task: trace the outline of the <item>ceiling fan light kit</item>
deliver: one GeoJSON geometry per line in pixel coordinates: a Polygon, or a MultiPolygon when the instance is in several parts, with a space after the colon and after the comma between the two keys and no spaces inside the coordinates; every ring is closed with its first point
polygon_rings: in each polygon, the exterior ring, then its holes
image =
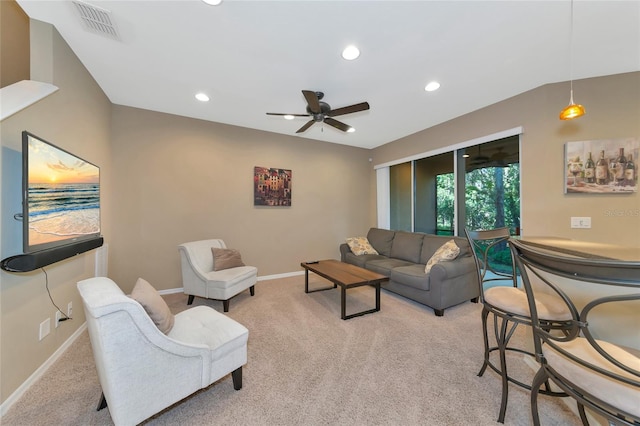
{"type": "Polygon", "coordinates": [[[268,115],[288,117],[311,117],[311,119],[295,132],[301,133],[307,130],[315,123],[325,123],[341,131],[351,133],[355,131],[354,128],[344,123],[333,118],[332,117],[368,110],[370,109],[368,102],[363,102],[340,108],[333,110],[329,104],[323,101],[324,93],[317,91],[302,90],[302,94],[307,102],[306,114],[272,113],[265,113],[268,115]]]}

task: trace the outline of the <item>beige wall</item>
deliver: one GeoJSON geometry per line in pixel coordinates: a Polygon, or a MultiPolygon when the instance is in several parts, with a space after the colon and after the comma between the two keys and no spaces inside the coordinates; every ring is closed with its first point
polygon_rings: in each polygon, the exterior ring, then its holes
{"type": "Polygon", "coordinates": [[[635,137],[640,141],[640,72],[574,81],[575,99],[586,107],[587,115],[565,123],[558,119],[559,111],[568,104],[569,82],[546,85],[374,149],[372,155],[374,165],[382,164],[521,126],[523,130],[521,141],[521,196],[522,234],[526,236],[555,236],[640,247],[640,194],[600,194],[596,195],[564,194],[564,143],[574,141],[635,137]],[[592,229],[570,229],[570,216],[588,216],[592,218],[592,229]],[[622,216],[610,215],[613,210],[622,216]]]}
{"type": "MultiPolygon", "coordinates": [[[[2,149],[20,153],[20,133],[26,129],[96,164],[101,167],[102,231],[109,248],[109,276],[129,292],[138,276],[144,277],[161,290],[181,287],[177,244],[189,240],[218,237],[241,251],[245,262],[258,267],[260,276],[301,271],[299,263],[304,260],[339,256],[338,245],[345,237],[366,232],[376,215],[368,207],[373,189],[366,178],[371,167],[367,150],[342,146],[112,105],[55,30],[49,25],[32,21],[32,63],[39,63],[39,72],[32,71],[32,77],[58,85],[59,91],[2,122],[2,149]],[[288,208],[253,207],[253,166],[288,168],[293,170],[293,205],[288,208]]],[[[94,251],[46,267],[49,288],[55,301],[64,308],[70,300],[74,305],[74,320],[66,323],[38,342],[38,325],[48,317],[54,322],[55,311],[46,294],[44,274],[40,271],[24,274],[0,273],[1,330],[0,401],[4,401],[77,330],[85,319],[75,286],[77,281],[94,275],[94,251]]],[[[20,241],[7,241],[3,234],[3,247],[19,247],[0,253],[2,258],[19,253],[20,241]]],[[[17,212],[21,207],[2,205],[3,220],[17,212]]],[[[9,182],[5,179],[2,185],[20,185],[19,181],[9,182]]]]}
{"type": "MultiPolygon", "coordinates": [[[[61,90],[1,122],[1,136],[2,152],[9,158],[17,156],[19,162],[21,150],[21,131],[27,130],[101,167],[102,232],[109,240],[111,224],[111,156],[109,143],[111,104],[101,90],[56,31],[50,25],[32,21],[32,43],[54,61],[48,65],[52,81],[61,90]]],[[[42,270],[19,274],[0,271],[0,402],[4,401],[85,322],[81,301],[76,289],[76,282],[94,275],[94,251],[45,267],[48,277],[48,286],[55,301],[66,312],[67,303],[72,302],[74,307],[73,320],[62,323],[58,329],[54,328],[55,310],[50,301],[45,286],[46,278],[42,270]],[[47,318],[51,318],[51,334],[41,341],[38,340],[39,324],[47,318]]],[[[15,234],[15,228],[22,226],[11,219],[13,214],[21,211],[20,194],[21,176],[3,176],[1,183],[3,194],[17,190],[18,203],[2,201],[2,249],[0,258],[21,253],[21,233],[15,234]]]]}
{"type": "Polygon", "coordinates": [[[160,289],[182,288],[177,244],[199,239],[222,238],[228,247],[239,249],[245,263],[257,266],[259,277],[301,271],[300,261],[339,257],[338,245],[348,236],[365,233],[371,224],[369,183],[366,177],[372,168],[367,150],[164,114],[114,105],[112,143],[117,205],[114,218],[116,226],[112,234],[109,273],[124,289],[131,289],[138,277],[143,277],[160,289]],[[253,205],[253,166],[292,169],[292,207],[257,207],[253,205]]]}
{"type": "MultiPolygon", "coordinates": [[[[138,276],[143,276],[160,289],[180,288],[179,259],[176,247],[180,242],[201,238],[219,237],[241,252],[245,261],[258,267],[261,276],[300,271],[300,260],[339,256],[337,246],[345,237],[362,234],[375,222],[375,174],[371,166],[519,126],[524,126],[522,149],[523,196],[523,231],[528,235],[556,235],[638,245],[639,217],[606,218],[605,209],[638,209],[638,194],[623,196],[566,196],[562,190],[562,154],[565,141],[632,136],[639,137],[640,73],[577,81],[575,87],[576,98],[587,107],[587,116],[573,122],[561,123],[556,116],[568,99],[568,84],[548,85],[370,151],[112,105],[52,26],[36,24],[38,39],[31,42],[39,60],[51,58],[51,68],[42,63],[40,68],[61,90],[2,122],[2,149],[20,151],[20,132],[26,129],[102,167],[103,234],[109,246],[109,275],[128,292],[138,276]],[[253,207],[252,173],[254,165],[293,169],[293,205],[289,208],[253,207]],[[572,231],[567,227],[570,215],[593,216],[593,230],[572,231]]],[[[55,313],[47,296],[43,273],[15,274],[0,272],[0,377],[0,401],[4,402],[85,321],[75,283],[94,274],[94,257],[92,252],[47,267],[52,297],[62,305],[74,302],[74,320],[64,324],[39,343],[38,324],[55,313]]],[[[3,202],[0,211],[3,217],[14,214],[13,207],[3,202]]],[[[1,252],[2,258],[15,253],[1,252]]]]}
{"type": "Polygon", "coordinates": [[[29,43],[29,18],[15,1],[5,1],[0,1],[0,42],[2,47],[0,50],[0,87],[4,87],[25,79],[29,79],[29,56],[30,52],[29,43]]]}

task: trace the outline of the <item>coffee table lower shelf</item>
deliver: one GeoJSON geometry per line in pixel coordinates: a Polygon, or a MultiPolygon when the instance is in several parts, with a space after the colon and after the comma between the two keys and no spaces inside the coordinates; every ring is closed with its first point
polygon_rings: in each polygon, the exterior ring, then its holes
{"type": "Polygon", "coordinates": [[[380,311],[380,296],[381,282],[388,280],[386,276],[372,272],[354,265],[348,264],[335,260],[323,260],[318,262],[308,263],[304,262],[300,264],[305,270],[305,293],[310,293],[328,290],[340,287],[341,297],[341,319],[345,320],[356,317],[380,311]],[[375,286],[375,308],[362,311],[346,315],[346,290],[350,288],[361,287],[366,285],[375,286]],[[309,290],[309,270],[324,278],[332,282],[333,286],[325,287],[309,290]]]}

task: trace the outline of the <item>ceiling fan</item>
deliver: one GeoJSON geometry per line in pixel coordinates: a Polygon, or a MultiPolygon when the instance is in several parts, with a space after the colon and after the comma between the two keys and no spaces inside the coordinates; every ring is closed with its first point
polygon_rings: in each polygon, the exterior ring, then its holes
{"type": "Polygon", "coordinates": [[[482,155],[481,151],[481,147],[482,146],[478,145],[478,155],[472,158],[471,160],[471,164],[474,165],[482,164],[487,162],[491,160],[491,158],[485,155],[482,155]]]}
{"type": "Polygon", "coordinates": [[[518,152],[513,152],[509,153],[504,151],[505,147],[501,146],[495,147],[496,151],[490,156],[483,155],[481,151],[481,146],[478,144],[478,155],[474,157],[470,160],[469,165],[475,168],[475,166],[488,167],[503,167],[513,162],[517,162],[518,156],[518,152]]]}
{"type": "Polygon", "coordinates": [[[353,113],[370,109],[368,102],[363,102],[333,110],[329,104],[322,101],[324,94],[323,92],[317,92],[306,90],[301,90],[307,102],[307,114],[267,113],[267,115],[280,116],[307,117],[311,117],[311,120],[309,121],[296,131],[296,133],[301,133],[305,131],[317,122],[323,122],[333,127],[345,132],[352,131],[352,127],[333,118],[332,117],[353,113]]]}
{"type": "Polygon", "coordinates": [[[508,153],[504,151],[503,152],[504,147],[498,147],[496,152],[491,155],[491,160],[495,162],[499,165],[503,165],[505,164],[505,160],[509,158],[512,155],[508,153]]]}

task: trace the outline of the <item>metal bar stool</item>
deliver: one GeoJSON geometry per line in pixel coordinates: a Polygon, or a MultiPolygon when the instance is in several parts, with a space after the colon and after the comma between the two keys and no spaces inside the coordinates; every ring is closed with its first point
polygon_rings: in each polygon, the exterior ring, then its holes
{"type": "Polygon", "coordinates": [[[584,426],[589,424],[585,407],[605,418],[612,425],[640,425],[640,359],[638,325],[640,305],[640,261],[622,261],[607,259],[581,258],[537,249],[519,241],[512,241],[511,247],[528,297],[532,320],[535,354],[541,366],[532,383],[531,402],[533,425],[540,425],[537,403],[540,385],[550,380],[576,401],[581,420],[584,426]],[[564,334],[550,331],[540,314],[540,307],[537,301],[542,296],[554,295],[557,303],[564,305],[572,315],[564,334]],[[581,291],[577,302],[567,293],[567,281],[584,284],[581,289],[595,283],[599,291],[581,291]],[[625,329],[627,340],[615,334],[625,329]],[[635,347],[627,347],[625,343],[634,343],[635,347]]]}
{"type": "MultiPolygon", "coordinates": [[[[504,423],[508,398],[509,382],[528,390],[532,389],[530,385],[509,376],[506,359],[507,351],[529,355],[533,358],[534,354],[522,348],[508,345],[519,324],[531,327],[532,323],[526,294],[523,289],[518,288],[515,263],[510,252],[511,266],[511,272],[496,271],[489,263],[489,256],[499,245],[508,244],[510,237],[509,229],[505,227],[491,230],[478,230],[474,231],[465,229],[476,263],[480,287],[480,298],[483,304],[482,321],[484,344],[484,361],[478,376],[482,376],[488,367],[501,376],[502,384],[502,394],[498,422],[504,423]],[[491,313],[496,345],[490,347],[488,332],[488,318],[491,313]],[[499,280],[512,282],[512,286],[498,286],[485,289],[485,283],[499,280]],[[492,362],[490,356],[493,351],[499,351],[499,366],[492,362]]],[[[562,328],[566,321],[571,319],[571,315],[567,308],[556,311],[547,307],[544,300],[537,300],[541,307],[539,311],[540,317],[544,318],[549,328],[562,328]]],[[[556,394],[547,388],[541,392],[549,394],[556,394]]]]}

